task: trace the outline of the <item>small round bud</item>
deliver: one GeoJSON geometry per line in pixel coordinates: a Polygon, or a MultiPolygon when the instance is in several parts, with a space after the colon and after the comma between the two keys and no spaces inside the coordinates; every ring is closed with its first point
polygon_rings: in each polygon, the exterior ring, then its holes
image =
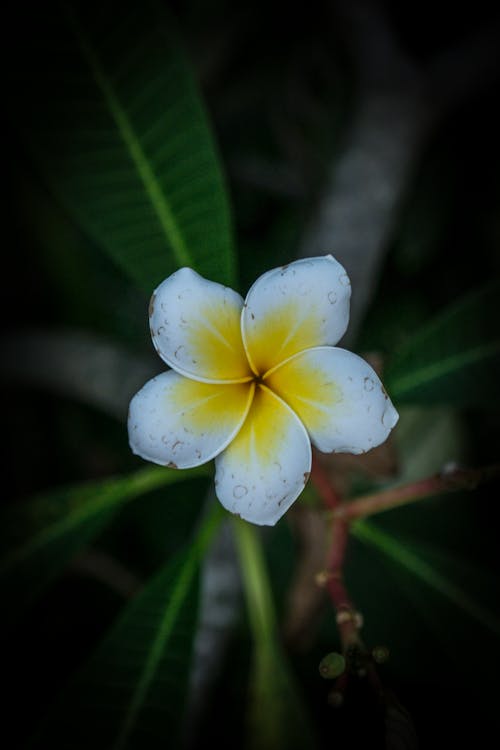
{"type": "Polygon", "coordinates": [[[378,664],[382,664],[388,661],[390,652],[387,646],[377,646],[372,649],[372,656],[374,661],[378,664]]]}
{"type": "Polygon", "coordinates": [[[324,570],[323,570],[316,573],[315,578],[316,585],[321,588],[324,588],[328,582],[329,578],[329,576],[328,571],[324,570]]]}
{"type": "Polygon", "coordinates": [[[331,652],[322,659],[319,665],[319,671],[321,676],[326,679],[334,679],[341,675],[344,671],[346,666],[344,657],[339,653],[335,652],[331,652]]]}

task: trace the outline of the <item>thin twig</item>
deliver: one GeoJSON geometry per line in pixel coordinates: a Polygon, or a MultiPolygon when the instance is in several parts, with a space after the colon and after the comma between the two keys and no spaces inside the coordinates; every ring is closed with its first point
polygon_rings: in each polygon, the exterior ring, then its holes
{"type": "Polygon", "coordinates": [[[327,472],[314,454],[313,455],[311,477],[311,481],[314,485],[326,508],[334,511],[341,506],[341,498],[333,487],[327,472]]]}
{"type": "Polygon", "coordinates": [[[324,584],[335,609],[337,623],[343,651],[347,652],[352,646],[360,645],[359,630],[362,624],[361,615],[357,612],[344,583],[343,576],[343,569],[349,533],[349,523],[340,518],[334,518],[332,523],[331,544],[327,560],[327,565],[323,575],[324,584]]]}
{"type": "Polygon", "coordinates": [[[403,505],[436,495],[466,489],[473,489],[481,483],[500,476],[500,464],[480,469],[470,469],[454,468],[450,470],[444,470],[436,475],[398,487],[367,495],[358,499],[340,504],[333,510],[333,517],[350,522],[403,505]]]}
{"type": "MultiPolygon", "coordinates": [[[[324,587],[328,593],[335,609],[338,628],[344,653],[354,646],[360,644],[358,632],[361,625],[361,619],[352,602],[343,581],[343,568],[348,540],[349,530],[349,523],[341,518],[334,517],[332,523],[330,543],[325,563],[325,569],[318,574],[316,578],[318,585],[324,587]]],[[[341,499],[333,487],[326,471],[317,459],[313,459],[311,478],[326,508],[335,512],[342,507],[341,499]]]]}

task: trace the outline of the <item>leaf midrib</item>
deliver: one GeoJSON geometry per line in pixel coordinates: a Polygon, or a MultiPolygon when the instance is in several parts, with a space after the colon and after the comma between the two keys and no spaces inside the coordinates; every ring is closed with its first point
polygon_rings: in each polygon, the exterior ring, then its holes
{"type": "Polygon", "coordinates": [[[103,489],[102,493],[92,500],[84,502],[82,506],[71,511],[61,519],[51,522],[39,532],[36,536],[3,560],[0,566],[0,574],[4,574],[15,565],[19,563],[37,551],[101,513],[109,512],[116,506],[132,500],[141,495],[160,487],[184,480],[207,475],[206,465],[189,470],[188,474],[180,475],[177,471],[165,469],[147,469],[141,470],[131,477],[123,478],[119,486],[110,486],[103,489]]]}
{"type": "Polygon", "coordinates": [[[355,522],[351,528],[355,537],[376,549],[395,563],[432,588],[477,621],[497,635],[500,635],[500,622],[496,616],[479,604],[469,596],[458,586],[437,571],[426,561],[421,558],[416,553],[374,524],[364,520],[355,522]]]}
{"type": "Polygon", "coordinates": [[[120,750],[125,747],[129,736],[132,731],[153,679],[166,644],[173,629],[176,620],[183,603],[185,593],[189,588],[195,573],[197,560],[196,556],[190,556],[185,563],[170,597],[155,638],[152,643],[139,681],[127,711],[126,717],[112,750],[120,750]]]}
{"type": "Polygon", "coordinates": [[[156,673],[158,664],[164,651],[167,642],[173,630],[179,612],[184,602],[185,595],[191,584],[201,557],[207,544],[208,544],[222,517],[219,505],[216,505],[205,521],[186,558],[171,594],[160,622],[156,636],[153,640],[136,688],[133,694],[123,723],[116,741],[112,750],[123,750],[126,746],[131,733],[134,727],[156,673]]]}
{"type": "Polygon", "coordinates": [[[98,58],[84,34],[73,11],[67,5],[63,5],[69,23],[76,37],[83,55],[105,100],[120,135],[127,149],[157,216],[159,222],[179,266],[194,266],[194,262],[187,248],[181,232],[174,218],[172,210],[150,163],[141,145],[138,137],[113,87],[101,66],[98,58]]]}
{"type": "Polygon", "coordinates": [[[473,364],[483,359],[491,356],[500,351],[500,341],[496,341],[490,344],[479,346],[469,350],[460,352],[424,366],[408,374],[395,379],[390,385],[391,396],[399,397],[406,392],[442,377],[465,366],[473,364]]]}

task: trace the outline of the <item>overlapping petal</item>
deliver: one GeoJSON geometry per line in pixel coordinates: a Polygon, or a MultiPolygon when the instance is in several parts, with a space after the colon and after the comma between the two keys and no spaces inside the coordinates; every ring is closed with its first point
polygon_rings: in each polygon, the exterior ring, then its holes
{"type": "Polygon", "coordinates": [[[187,468],[200,465],[210,460],[226,447],[238,432],[249,410],[255,387],[253,383],[224,385],[207,383],[191,380],[171,370],[152,379],[135,395],[130,404],[128,426],[130,444],[133,452],[152,462],[177,468],[187,468]]]}
{"type": "Polygon", "coordinates": [[[239,294],[227,287],[205,279],[189,268],[182,268],[163,281],[153,294],[150,306],[150,325],[153,342],[162,359],[176,371],[193,379],[206,382],[229,382],[250,379],[251,373],[242,343],[240,322],[243,300],[239,294]]]}
{"type": "Polygon", "coordinates": [[[266,384],[292,408],[304,424],[314,445],[320,450],[326,452],[346,452],[358,455],[384,442],[399,417],[373,368],[362,358],[344,349],[331,347],[317,347],[295,355],[267,375],[265,379],[266,384]]]}
{"type": "Polygon", "coordinates": [[[346,330],[349,318],[350,282],[344,268],[329,254],[322,257],[303,259],[265,273],[252,286],[247,296],[242,314],[242,333],[250,363],[255,373],[261,375],[274,366],[300,351],[311,347],[336,344],[346,330]]]}
{"type": "Polygon", "coordinates": [[[311,467],[311,445],[306,430],[297,416],[287,405],[266,387],[258,386],[247,418],[241,430],[230,444],[216,459],[216,493],[223,506],[231,512],[238,514],[244,519],[260,525],[274,525],[299,495],[308,479],[311,467]]]}
{"type": "Polygon", "coordinates": [[[362,453],[384,442],[399,417],[372,366],[356,355],[334,346],[347,329],[351,288],[346,271],[332,256],[303,259],[261,275],[251,288],[245,301],[233,290],[205,279],[186,267],[169,276],[155,291],[150,304],[151,337],[162,359],[174,369],[148,382],[132,400],[129,413],[129,434],[132,450],[149,461],[179,468],[194,467],[215,458],[217,496],[226,509],[255,524],[274,525],[301,493],[311,470],[311,441],[320,451],[362,453]]]}

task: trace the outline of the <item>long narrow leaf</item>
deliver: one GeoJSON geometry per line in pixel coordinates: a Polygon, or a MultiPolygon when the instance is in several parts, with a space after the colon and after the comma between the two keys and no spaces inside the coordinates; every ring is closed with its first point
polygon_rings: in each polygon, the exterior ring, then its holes
{"type": "Polygon", "coordinates": [[[167,564],[128,606],[87,665],[66,691],[34,742],[34,747],[119,750],[130,748],[172,748],[177,746],[181,728],[197,613],[197,576],[200,560],[222,516],[221,508],[217,503],[202,525],[194,541],[183,553],[167,564]]]}
{"type": "Polygon", "coordinates": [[[63,2],[51,14],[43,4],[28,26],[27,43],[11,66],[15,72],[11,110],[14,119],[52,190],[84,231],[148,292],[176,268],[186,264],[223,283],[234,283],[234,260],[227,198],[213,141],[193,77],[178,43],[172,21],[164,6],[148,0],[140,4],[109,1],[98,6],[63,2]]]}
{"type": "Polygon", "coordinates": [[[470,295],[449,309],[409,340],[407,344],[392,360],[385,375],[385,381],[392,397],[399,402],[432,403],[479,404],[490,405],[500,377],[500,336],[497,320],[498,299],[500,292],[500,283],[497,281],[470,295]]]}
{"type": "Polygon", "coordinates": [[[148,468],[131,475],[99,482],[93,482],[51,492],[4,510],[0,521],[3,538],[2,557],[0,561],[0,591],[6,614],[4,620],[12,620],[50,583],[66,564],[84,545],[89,543],[111,520],[117,509],[125,503],[154,489],[188,479],[207,475],[207,466],[181,472],[159,467],[148,468]]]}
{"type": "Polygon", "coordinates": [[[417,578],[442,595],[457,607],[472,618],[497,635],[500,635],[500,620],[480,604],[458,585],[451,581],[422,557],[407,544],[403,544],[378,526],[367,521],[357,521],[352,528],[352,532],[357,538],[375,548],[390,560],[417,578]]]}

